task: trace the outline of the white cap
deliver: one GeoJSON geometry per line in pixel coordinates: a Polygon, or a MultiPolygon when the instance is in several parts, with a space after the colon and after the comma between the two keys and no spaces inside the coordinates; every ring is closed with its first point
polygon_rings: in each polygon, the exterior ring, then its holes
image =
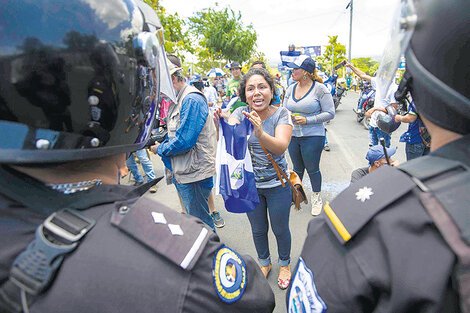
{"type": "Polygon", "coordinates": [[[169,72],[170,75],[172,75],[177,71],[183,69],[180,67],[178,67],[169,60],[167,58],[167,65],[169,72]]]}

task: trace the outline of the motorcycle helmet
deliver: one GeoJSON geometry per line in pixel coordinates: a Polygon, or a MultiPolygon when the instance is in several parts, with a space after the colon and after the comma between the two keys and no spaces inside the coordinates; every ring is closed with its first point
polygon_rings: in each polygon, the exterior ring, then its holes
{"type": "Polygon", "coordinates": [[[9,0],[3,4],[0,13],[0,122],[0,163],[21,164],[56,163],[95,158],[136,151],[145,145],[154,122],[160,90],[172,96],[171,80],[166,65],[161,25],[155,11],[148,5],[138,0],[103,0],[98,4],[92,1],[40,0],[35,1],[9,0]]]}
{"type": "Polygon", "coordinates": [[[394,131],[399,127],[401,123],[399,122],[395,122],[394,118],[397,113],[396,109],[391,105],[388,105],[386,108],[388,114],[380,114],[377,119],[377,124],[379,128],[380,129],[384,132],[388,134],[392,133],[394,131]]]}

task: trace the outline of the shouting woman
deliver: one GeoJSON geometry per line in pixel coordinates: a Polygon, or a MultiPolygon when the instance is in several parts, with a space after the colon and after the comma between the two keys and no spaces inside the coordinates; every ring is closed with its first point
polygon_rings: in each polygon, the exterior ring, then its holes
{"type": "Polygon", "coordinates": [[[291,277],[290,265],[291,236],[289,225],[289,215],[292,196],[292,192],[288,183],[283,187],[273,166],[269,160],[261,145],[271,154],[282,170],[287,171],[287,164],[285,153],[290,141],[293,128],[288,109],[273,106],[274,80],[267,70],[260,68],[252,68],[241,80],[238,90],[241,101],[246,102],[248,106],[237,108],[229,118],[229,124],[239,123],[246,118],[252,123],[254,130],[248,141],[248,146],[251,154],[257,190],[260,202],[258,206],[252,211],[247,213],[251,226],[254,243],[263,274],[266,278],[272,267],[268,242],[268,214],[272,229],[277,241],[278,249],[280,270],[278,278],[278,286],[282,289],[286,289],[289,285],[291,277]]]}

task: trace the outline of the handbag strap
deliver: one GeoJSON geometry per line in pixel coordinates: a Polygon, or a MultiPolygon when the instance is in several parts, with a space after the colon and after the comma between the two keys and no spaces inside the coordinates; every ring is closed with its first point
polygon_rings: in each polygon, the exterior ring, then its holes
{"type": "Polygon", "coordinates": [[[261,143],[262,142],[259,142],[261,147],[267,156],[269,160],[272,164],[281,182],[283,188],[284,186],[285,188],[285,184],[282,178],[284,178],[289,184],[293,191],[295,191],[296,190],[290,179],[288,179],[287,175],[280,167],[275,161],[271,154],[268,151],[261,143]]]}

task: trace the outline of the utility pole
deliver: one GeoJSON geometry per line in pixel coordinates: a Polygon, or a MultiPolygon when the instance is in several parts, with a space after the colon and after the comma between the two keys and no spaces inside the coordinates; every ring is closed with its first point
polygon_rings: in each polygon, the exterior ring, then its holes
{"type": "Polygon", "coordinates": [[[333,45],[332,52],[331,69],[331,76],[333,75],[334,67],[334,56],[335,48],[333,45]]]}
{"type": "Polygon", "coordinates": [[[348,61],[351,62],[351,55],[352,35],[352,31],[353,13],[353,0],[350,0],[350,1],[346,8],[347,10],[349,7],[350,11],[350,24],[349,41],[349,46],[348,57],[348,61]]]}

